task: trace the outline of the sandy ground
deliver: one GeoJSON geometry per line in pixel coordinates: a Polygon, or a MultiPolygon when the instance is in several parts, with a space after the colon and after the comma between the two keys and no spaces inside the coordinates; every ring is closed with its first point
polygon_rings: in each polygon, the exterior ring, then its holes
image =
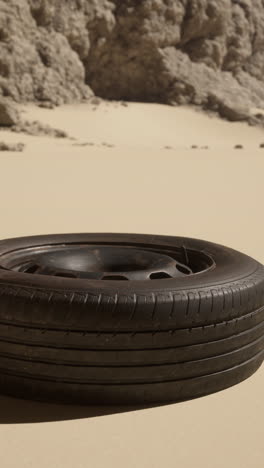
{"type": "MultiPolygon", "coordinates": [[[[97,107],[88,105],[67,106],[54,110],[40,109],[29,106],[23,109],[26,119],[38,120],[67,131],[71,139],[54,139],[46,137],[33,137],[1,131],[0,141],[26,143],[24,153],[0,152],[1,181],[0,186],[1,220],[0,237],[62,232],[134,232],[182,235],[206,239],[224,244],[242,251],[264,262],[264,224],[262,216],[264,157],[264,131],[239,123],[229,123],[199,113],[187,108],[173,108],[155,105],[104,103],[97,107]],[[244,149],[233,149],[238,143],[244,149]]],[[[99,408],[78,408],[25,402],[5,397],[0,397],[0,444],[3,468],[88,468],[118,467],[171,468],[263,468],[263,407],[264,365],[255,376],[239,385],[214,395],[188,402],[156,408],[135,411],[103,410],[99,408]]]]}

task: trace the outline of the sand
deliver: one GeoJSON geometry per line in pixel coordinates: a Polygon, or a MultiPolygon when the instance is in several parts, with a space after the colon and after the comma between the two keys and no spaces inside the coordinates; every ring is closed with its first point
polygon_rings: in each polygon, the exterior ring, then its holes
{"type": "MultiPolygon", "coordinates": [[[[264,155],[264,131],[241,123],[231,123],[199,113],[189,108],[179,108],[150,104],[103,103],[99,105],[86,104],[60,107],[52,110],[27,106],[22,108],[24,118],[40,122],[65,131],[71,138],[36,137],[1,130],[0,140],[10,144],[21,142],[26,145],[22,153],[0,151],[0,168],[1,238],[42,233],[69,232],[133,232],[181,235],[206,239],[224,244],[242,251],[264,263],[264,224],[262,218],[264,155]]],[[[237,386],[213,395],[188,402],[156,408],[111,414],[119,409],[80,408],[25,402],[5,397],[0,398],[0,444],[4,468],[73,468],[101,467],[188,468],[263,468],[263,397],[264,365],[253,377],[237,386]]]]}

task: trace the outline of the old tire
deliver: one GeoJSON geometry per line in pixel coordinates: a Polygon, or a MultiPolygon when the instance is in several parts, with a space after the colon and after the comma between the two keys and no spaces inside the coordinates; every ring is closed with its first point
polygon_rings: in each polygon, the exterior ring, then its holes
{"type": "Polygon", "coordinates": [[[0,392],[28,398],[85,404],[143,404],[183,400],[222,390],[247,378],[260,366],[264,358],[264,268],[260,263],[245,255],[229,248],[201,240],[163,236],[112,234],[70,234],[12,239],[0,242],[0,392]]]}

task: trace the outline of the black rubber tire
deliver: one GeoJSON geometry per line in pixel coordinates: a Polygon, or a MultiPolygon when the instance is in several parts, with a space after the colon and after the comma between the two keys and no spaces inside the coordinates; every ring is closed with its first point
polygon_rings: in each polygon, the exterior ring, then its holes
{"type": "Polygon", "coordinates": [[[41,236],[4,241],[0,242],[0,261],[3,254],[10,250],[61,243],[115,243],[148,247],[157,245],[165,249],[180,247],[184,244],[186,248],[204,252],[215,261],[216,268],[193,276],[147,281],[105,281],[77,279],[19,273],[12,271],[2,271],[0,275],[1,289],[1,305],[0,322],[47,328],[47,322],[52,329],[96,331],[155,331],[209,325],[240,317],[255,310],[264,304],[264,267],[250,257],[226,247],[199,240],[165,236],[80,234],[76,235],[41,236]]]}
{"type": "Polygon", "coordinates": [[[67,364],[56,361],[42,359],[34,360],[26,357],[17,356],[8,357],[0,355],[0,371],[32,378],[46,378],[51,381],[74,383],[86,383],[107,385],[108,384],[129,384],[170,381],[200,376],[222,371],[228,368],[239,364],[252,358],[263,350],[264,340],[264,335],[256,340],[240,348],[236,349],[231,352],[214,356],[207,358],[177,362],[176,357],[174,363],[164,364],[147,365],[143,363],[135,365],[96,365],[86,365],[81,362],[72,364],[67,364]]]}
{"type": "Polygon", "coordinates": [[[237,350],[252,343],[256,340],[264,338],[264,322],[243,332],[230,337],[209,342],[184,346],[147,349],[123,349],[115,350],[106,348],[96,349],[83,348],[81,349],[61,347],[53,347],[41,344],[37,345],[24,340],[19,343],[0,340],[0,357],[6,357],[12,359],[18,359],[46,363],[54,363],[58,365],[87,366],[117,367],[124,366],[133,366],[158,365],[190,361],[208,358],[226,354],[237,350]]]}
{"type": "Polygon", "coordinates": [[[231,386],[235,385],[248,378],[257,371],[263,361],[263,351],[249,360],[220,372],[193,378],[171,381],[164,381],[160,383],[154,383],[150,382],[142,384],[106,384],[102,385],[94,384],[86,384],[51,381],[46,378],[32,378],[19,375],[13,375],[9,372],[0,372],[0,384],[1,392],[9,395],[26,399],[70,403],[81,405],[92,405],[96,404],[105,405],[140,405],[182,401],[199,397],[223,390],[231,386]]]}
{"type": "Polygon", "coordinates": [[[13,239],[0,242],[0,260],[8,252],[37,246],[80,243],[117,244],[149,248],[157,246],[165,251],[177,247],[183,247],[202,252],[212,258],[215,266],[207,271],[181,278],[157,279],[150,281],[114,281],[89,280],[27,274],[0,268],[0,391],[26,398],[74,402],[89,404],[145,404],[155,402],[177,401],[207,394],[235,384],[251,375],[261,364],[264,358],[264,267],[252,258],[226,247],[200,240],[163,236],[112,234],[71,234],[13,239]]]}

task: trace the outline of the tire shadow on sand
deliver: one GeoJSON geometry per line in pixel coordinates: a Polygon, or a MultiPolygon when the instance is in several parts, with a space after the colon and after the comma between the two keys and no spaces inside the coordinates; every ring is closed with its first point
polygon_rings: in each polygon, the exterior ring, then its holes
{"type": "Polygon", "coordinates": [[[139,406],[84,406],[49,403],[20,399],[3,395],[0,395],[0,424],[20,424],[48,422],[63,421],[88,418],[93,418],[97,417],[130,412],[162,406],[162,404],[158,404],[149,406],[145,405],[139,406]]]}

